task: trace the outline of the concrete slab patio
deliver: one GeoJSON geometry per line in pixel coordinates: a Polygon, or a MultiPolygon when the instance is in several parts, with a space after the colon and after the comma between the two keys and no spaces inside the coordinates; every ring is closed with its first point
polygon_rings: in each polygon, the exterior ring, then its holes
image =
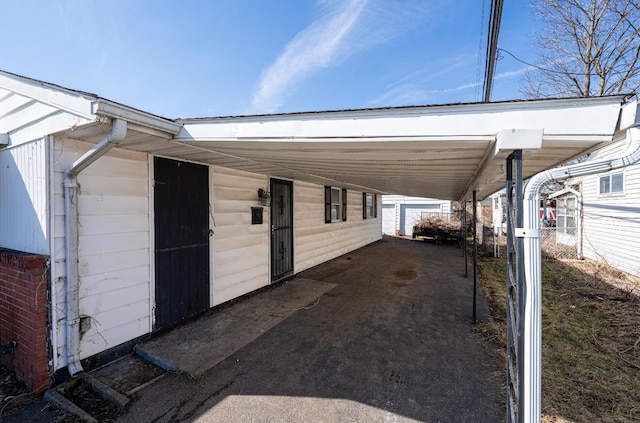
{"type": "Polygon", "coordinates": [[[295,278],[273,289],[263,291],[243,301],[237,302],[219,312],[209,313],[196,321],[179,327],[164,335],[140,344],[136,348],[137,354],[166,370],[185,373],[192,377],[199,377],[219,363],[290,316],[295,312],[304,309],[310,302],[318,300],[320,296],[336,286],[335,284],[301,278],[295,278]]]}
{"type": "MultiPolygon", "coordinates": [[[[453,247],[387,237],[381,241],[302,273],[297,278],[333,289],[315,295],[316,299],[295,307],[289,315],[207,371],[201,371],[196,379],[183,374],[169,374],[137,392],[127,411],[118,421],[152,421],[156,422],[197,421],[282,422],[313,421],[338,422],[412,421],[435,422],[497,422],[505,419],[500,390],[501,379],[492,376],[502,365],[491,358],[484,341],[472,330],[472,279],[465,279],[461,250],[453,247]]],[[[207,333],[204,328],[196,343],[209,343],[212,348],[236,335],[207,333]]],[[[481,321],[489,318],[487,306],[479,294],[478,316],[481,321]]],[[[247,298],[245,307],[250,310],[253,298],[247,298]]]]}

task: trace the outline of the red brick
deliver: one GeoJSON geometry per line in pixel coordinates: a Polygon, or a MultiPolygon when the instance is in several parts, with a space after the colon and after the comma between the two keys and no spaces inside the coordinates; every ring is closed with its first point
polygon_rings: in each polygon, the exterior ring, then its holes
{"type": "Polygon", "coordinates": [[[22,273],[17,269],[12,267],[0,267],[0,279],[4,279],[5,276],[18,276],[22,273]]]}
{"type": "Polygon", "coordinates": [[[25,257],[23,261],[25,269],[26,268],[31,269],[40,268],[44,268],[46,265],[46,258],[42,256],[31,256],[29,257],[25,257]]]}
{"type": "Polygon", "coordinates": [[[11,363],[16,374],[31,390],[42,390],[49,386],[50,381],[49,356],[49,340],[47,328],[48,316],[48,276],[47,257],[43,256],[0,249],[0,342],[7,342],[14,339],[18,341],[18,347],[11,363]]]}

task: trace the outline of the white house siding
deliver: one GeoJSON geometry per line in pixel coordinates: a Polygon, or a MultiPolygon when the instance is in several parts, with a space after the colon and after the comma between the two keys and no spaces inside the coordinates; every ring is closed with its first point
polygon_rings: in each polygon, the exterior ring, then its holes
{"type": "Polygon", "coordinates": [[[47,201],[47,147],[44,135],[66,129],[76,124],[86,123],[87,119],[61,109],[49,103],[35,99],[31,96],[35,91],[51,93],[34,83],[35,87],[25,86],[11,78],[0,74],[0,133],[9,135],[9,147],[0,151],[0,216],[0,247],[40,254],[48,254],[47,201]]]}
{"type": "MultiPolygon", "coordinates": [[[[114,149],[83,171],[78,178],[80,193],[78,198],[79,230],[80,314],[91,318],[91,329],[82,335],[80,357],[85,358],[145,334],[151,330],[151,309],[152,287],[149,242],[150,238],[148,156],[144,154],[114,149]]],[[[264,224],[251,226],[251,206],[258,206],[257,189],[268,186],[270,180],[264,175],[211,166],[213,241],[213,306],[251,292],[270,283],[269,230],[269,208],[265,208],[264,224]]],[[[299,272],[380,239],[381,235],[380,218],[362,219],[362,192],[348,191],[347,222],[324,224],[324,189],[322,185],[294,182],[294,271],[299,272]]],[[[69,140],[56,140],[54,155],[55,246],[54,258],[57,264],[53,277],[55,288],[53,319],[55,323],[54,347],[56,352],[54,363],[56,369],[66,366],[64,324],[64,230],[63,185],[64,171],[76,159],[90,148],[90,144],[69,140]]],[[[378,217],[382,203],[378,199],[378,217]]]]}
{"type": "Polygon", "coordinates": [[[388,235],[396,235],[396,211],[395,204],[382,204],[382,233],[388,235]]]}
{"type": "Polygon", "coordinates": [[[390,235],[411,235],[415,223],[421,219],[423,213],[451,213],[451,202],[443,200],[395,195],[386,195],[382,197],[383,215],[383,233],[390,235]]]}
{"type": "MultiPolygon", "coordinates": [[[[270,284],[270,232],[269,207],[264,208],[264,224],[251,226],[251,207],[259,206],[257,192],[260,187],[269,188],[268,176],[218,167],[213,167],[213,208],[215,224],[214,233],[214,305],[220,304],[264,286],[270,284]]],[[[315,184],[294,181],[294,272],[299,272],[380,239],[381,235],[380,219],[362,219],[362,192],[348,190],[347,203],[347,221],[329,224],[324,223],[324,186],[315,184]]],[[[380,212],[380,200],[377,208],[380,212]]]]}
{"type": "Polygon", "coordinates": [[[583,236],[582,241],[583,255],[588,258],[606,263],[626,272],[640,276],[640,264],[638,260],[640,256],[640,203],[640,165],[634,165],[624,169],[624,195],[598,196],[599,180],[598,175],[586,177],[582,179],[583,205],[583,236]]]}
{"type": "MultiPolygon", "coordinates": [[[[150,316],[149,186],[148,155],[140,153],[114,149],[84,170],[78,177],[79,243],[80,315],[91,317],[91,329],[81,335],[80,357],[85,358],[120,344],[149,332],[151,327],[150,316]]],[[[55,240],[54,257],[56,264],[53,277],[55,288],[53,318],[56,325],[54,340],[55,355],[54,362],[56,369],[66,366],[64,354],[64,206],[63,188],[64,172],[70,164],[90,148],[91,144],[70,140],[56,139],[53,161],[54,173],[55,240]]]]}
{"type": "Polygon", "coordinates": [[[259,206],[257,192],[260,187],[268,189],[268,178],[262,175],[219,167],[213,167],[213,208],[215,224],[214,231],[214,256],[213,263],[214,285],[213,304],[217,305],[269,284],[269,207],[264,208],[263,225],[251,225],[251,207],[259,206]]]}
{"type": "Polygon", "coordinates": [[[378,195],[377,218],[363,219],[362,192],[351,190],[347,191],[347,221],[326,224],[324,216],[324,186],[301,182],[294,182],[294,254],[295,272],[299,272],[344,254],[380,239],[381,239],[381,201],[378,195]]]}
{"type": "Polygon", "coordinates": [[[46,140],[39,140],[23,144],[0,151],[0,217],[0,247],[39,254],[47,254],[47,191],[46,140]]]}

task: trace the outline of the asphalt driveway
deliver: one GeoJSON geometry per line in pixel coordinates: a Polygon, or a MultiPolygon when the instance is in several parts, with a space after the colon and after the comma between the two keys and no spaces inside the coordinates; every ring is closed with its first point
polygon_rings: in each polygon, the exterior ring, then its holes
{"type": "MultiPolygon", "coordinates": [[[[160,422],[197,421],[208,422],[363,422],[392,421],[454,422],[496,422],[504,420],[505,411],[501,403],[500,380],[492,376],[502,366],[489,356],[486,343],[472,330],[472,278],[464,278],[463,260],[459,248],[403,239],[386,238],[381,241],[302,273],[297,277],[336,285],[305,306],[297,308],[286,318],[197,378],[184,374],[170,374],[136,393],[127,411],[118,421],[160,422]]],[[[478,295],[478,318],[488,319],[488,310],[483,298],[478,295]]],[[[218,338],[207,333],[198,342],[217,342],[218,338]]]]}

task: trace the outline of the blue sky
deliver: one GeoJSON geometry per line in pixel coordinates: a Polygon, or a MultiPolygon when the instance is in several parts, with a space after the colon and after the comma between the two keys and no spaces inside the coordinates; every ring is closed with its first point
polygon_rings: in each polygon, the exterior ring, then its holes
{"type": "MultiPolygon", "coordinates": [[[[490,0],[193,0],[189,1],[131,0],[0,0],[4,27],[0,35],[0,69],[91,93],[169,118],[237,115],[480,101],[490,0]]],[[[534,61],[530,36],[534,26],[531,12],[524,1],[505,2],[499,46],[528,62],[534,61]]],[[[519,84],[526,66],[505,55],[497,64],[492,100],[520,99],[519,84]]]]}

